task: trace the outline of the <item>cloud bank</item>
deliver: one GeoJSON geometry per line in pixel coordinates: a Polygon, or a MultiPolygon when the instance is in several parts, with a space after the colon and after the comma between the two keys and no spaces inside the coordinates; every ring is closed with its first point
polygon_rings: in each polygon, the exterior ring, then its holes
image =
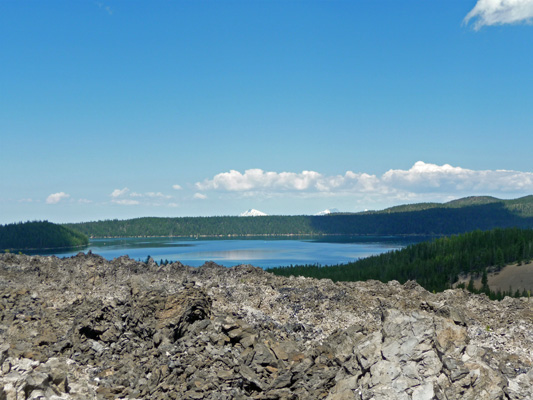
{"type": "Polygon", "coordinates": [[[439,165],[418,161],[409,170],[392,169],[379,176],[366,173],[356,173],[350,170],[341,175],[328,176],[314,171],[304,171],[300,173],[288,172],[267,172],[260,169],[250,169],[243,173],[233,170],[215,175],[212,179],[207,179],[196,184],[197,189],[204,191],[213,191],[233,193],[244,196],[257,195],[273,196],[277,195],[334,196],[377,196],[384,198],[401,200],[423,198],[433,195],[439,198],[478,194],[507,195],[533,193],[533,173],[507,170],[484,170],[478,171],[452,166],[448,164],[439,165]]]}
{"type": "MultiPolygon", "coordinates": [[[[462,197],[488,195],[503,198],[514,198],[533,194],[533,172],[508,170],[474,170],[448,164],[437,164],[419,161],[406,169],[390,169],[382,174],[348,171],[337,174],[326,174],[318,171],[306,170],[300,172],[286,171],[281,172],[250,169],[243,171],[231,170],[217,174],[194,184],[187,183],[186,187],[167,187],[176,195],[169,195],[162,191],[134,191],[127,187],[110,189],[107,199],[95,202],[84,198],[74,198],[66,192],[51,193],[46,199],[46,204],[57,204],[68,200],[68,204],[88,207],[87,204],[110,205],[117,207],[131,207],[136,212],[162,208],[175,209],[179,207],[186,213],[204,213],[205,206],[212,212],[226,213],[234,205],[250,207],[258,203],[276,209],[278,213],[301,212],[314,208],[318,209],[335,206],[344,210],[378,209],[400,204],[424,202],[444,202],[462,197]]],[[[29,204],[40,201],[27,198],[18,201],[29,204]]]]}
{"type": "Polygon", "coordinates": [[[533,20],[533,0],[478,0],[475,6],[467,15],[464,19],[464,23],[467,24],[473,21],[475,30],[485,26],[520,23],[531,23],[533,20]]]}
{"type": "Polygon", "coordinates": [[[336,188],[341,189],[351,187],[355,187],[361,190],[367,190],[372,189],[375,182],[375,177],[367,174],[357,174],[349,171],[344,175],[331,176],[329,177],[314,171],[302,171],[301,173],[287,172],[266,172],[260,169],[248,169],[243,174],[237,171],[233,170],[215,175],[212,179],[207,179],[201,182],[195,184],[198,189],[203,190],[221,190],[241,192],[246,191],[297,191],[295,192],[312,191],[326,192],[336,188]]]}

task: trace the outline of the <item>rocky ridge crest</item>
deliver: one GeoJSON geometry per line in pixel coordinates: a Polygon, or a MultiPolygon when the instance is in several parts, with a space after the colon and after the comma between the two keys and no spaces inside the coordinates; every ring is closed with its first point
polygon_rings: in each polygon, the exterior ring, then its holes
{"type": "Polygon", "coordinates": [[[161,267],[151,260],[146,265],[124,256],[109,262],[98,255],[81,253],[69,259],[8,254],[0,255],[0,399],[231,399],[359,399],[446,400],[457,399],[533,399],[533,300],[507,298],[500,303],[459,289],[432,295],[414,282],[385,284],[376,281],[343,283],[305,278],[282,278],[248,265],[226,268],[209,262],[196,269],[176,263],[161,267]]]}

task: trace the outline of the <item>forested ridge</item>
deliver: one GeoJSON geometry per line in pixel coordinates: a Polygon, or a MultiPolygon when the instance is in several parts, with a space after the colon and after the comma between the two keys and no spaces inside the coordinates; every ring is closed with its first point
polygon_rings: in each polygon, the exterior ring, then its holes
{"type": "Polygon", "coordinates": [[[253,235],[273,235],[310,234],[314,231],[307,216],[271,216],[249,217],[214,216],[212,217],[187,217],[169,218],[147,217],[125,220],[111,220],[64,225],[92,237],[128,237],[151,236],[221,236],[234,235],[238,236],[253,235]]]}
{"type": "Polygon", "coordinates": [[[526,228],[533,228],[533,195],[513,200],[501,200],[490,197],[470,197],[443,204],[427,203],[400,206],[380,211],[351,214],[342,213],[323,216],[275,216],[245,217],[229,216],[165,218],[149,217],[124,220],[110,220],[63,225],[91,237],[183,236],[276,235],[449,235],[472,231],[477,229],[486,230],[511,227],[526,228]]]}
{"type": "Polygon", "coordinates": [[[459,208],[472,206],[489,205],[499,205],[513,214],[524,217],[533,217],[533,196],[532,195],[514,199],[504,200],[489,196],[472,196],[454,200],[444,203],[419,203],[396,206],[379,211],[369,211],[368,214],[383,213],[388,213],[407,212],[418,211],[436,208],[459,208]]]}
{"type": "Polygon", "coordinates": [[[75,247],[84,246],[88,245],[88,238],[83,234],[60,225],[54,224],[47,221],[33,221],[29,222],[22,222],[4,225],[0,225],[0,249],[4,251],[39,249],[45,249],[75,247]]]}
{"type": "MultiPolygon", "coordinates": [[[[492,292],[486,282],[487,268],[500,269],[507,264],[529,262],[533,259],[533,229],[508,228],[485,231],[478,230],[471,232],[437,239],[407,246],[406,248],[373,256],[350,263],[329,266],[307,265],[282,267],[270,269],[274,274],[288,276],[292,275],[319,278],[328,278],[334,281],[357,281],[373,279],[385,282],[396,280],[403,284],[409,280],[415,280],[426,289],[432,291],[442,291],[449,288],[458,281],[460,275],[483,276],[483,287],[478,292],[483,292],[493,298],[500,298],[506,295],[516,295],[516,293],[492,292]]],[[[468,286],[468,290],[475,291],[472,280],[468,286]]]]}

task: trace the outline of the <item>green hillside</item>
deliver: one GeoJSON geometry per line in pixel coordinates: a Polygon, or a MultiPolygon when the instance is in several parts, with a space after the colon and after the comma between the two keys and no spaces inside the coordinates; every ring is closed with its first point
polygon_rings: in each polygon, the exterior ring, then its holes
{"type": "Polygon", "coordinates": [[[276,235],[447,235],[467,232],[479,229],[484,230],[513,227],[522,228],[533,228],[533,195],[518,199],[512,200],[501,200],[491,197],[469,197],[442,204],[436,203],[424,203],[399,206],[379,211],[350,214],[340,213],[323,216],[281,216],[239,217],[235,216],[162,218],[149,217],[126,220],[110,220],[63,225],[91,237],[183,236],[276,235]]]}
{"type": "MultiPolygon", "coordinates": [[[[304,276],[318,278],[328,278],[334,281],[358,281],[372,279],[383,281],[398,280],[401,284],[413,279],[428,290],[442,291],[449,288],[458,281],[460,275],[486,276],[488,266],[498,269],[507,264],[529,262],[533,257],[533,229],[523,229],[509,228],[507,229],[495,229],[488,231],[476,231],[412,245],[400,250],[389,252],[359,260],[351,263],[322,267],[314,265],[293,266],[269,269],[272,273],[285,276],[304,276]]],[[[492,293],[485,282],[482,291],[493,298],[500,298],[504,295],[515,295],[515,293],[492,293]]],[[[473,286],[469,290],[474,291],[473,286]]]]}
{"type": "Polygon", "coordinates": [[[64,248],[84,246],[88,245],[88,238],[83,234],[60,225],[54,224],[47,221],[32,221],[34,222],[16,223],[5,225],[0,225],[0,248],[4,251],[18,251],[42,249],[64,248]]]}
{"type": "Polygon", "coordinates": [[[499,204],[512,213],[525,217],[533,217],[533,196],[526,196],[521,198],[509,200],[504,200],[489,196],[471,196],[444,203],[417,203],[397,206],[378,211],[367,212],[367,214],[385,213],[410,212],[438,208],[457,208],[495,204],[499,204]]]}

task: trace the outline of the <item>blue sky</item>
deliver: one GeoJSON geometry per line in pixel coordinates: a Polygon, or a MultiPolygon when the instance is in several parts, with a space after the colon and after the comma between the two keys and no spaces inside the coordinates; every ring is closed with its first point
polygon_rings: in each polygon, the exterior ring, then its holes
{"type": "Polygon", "coordinates": [[[50,1],[4,0],[0,4],[0,223],[40,219],[63,222],[146,216],[237,215],[251,207],[269,214],[313,214],[327,208],[355,211],[423,201],[444,201],[469,195],[491,195],[508,199],[533,193],[533,92],[533,0],[436,0],[298,1],[294,0],[198,1],[50,1]]]}

